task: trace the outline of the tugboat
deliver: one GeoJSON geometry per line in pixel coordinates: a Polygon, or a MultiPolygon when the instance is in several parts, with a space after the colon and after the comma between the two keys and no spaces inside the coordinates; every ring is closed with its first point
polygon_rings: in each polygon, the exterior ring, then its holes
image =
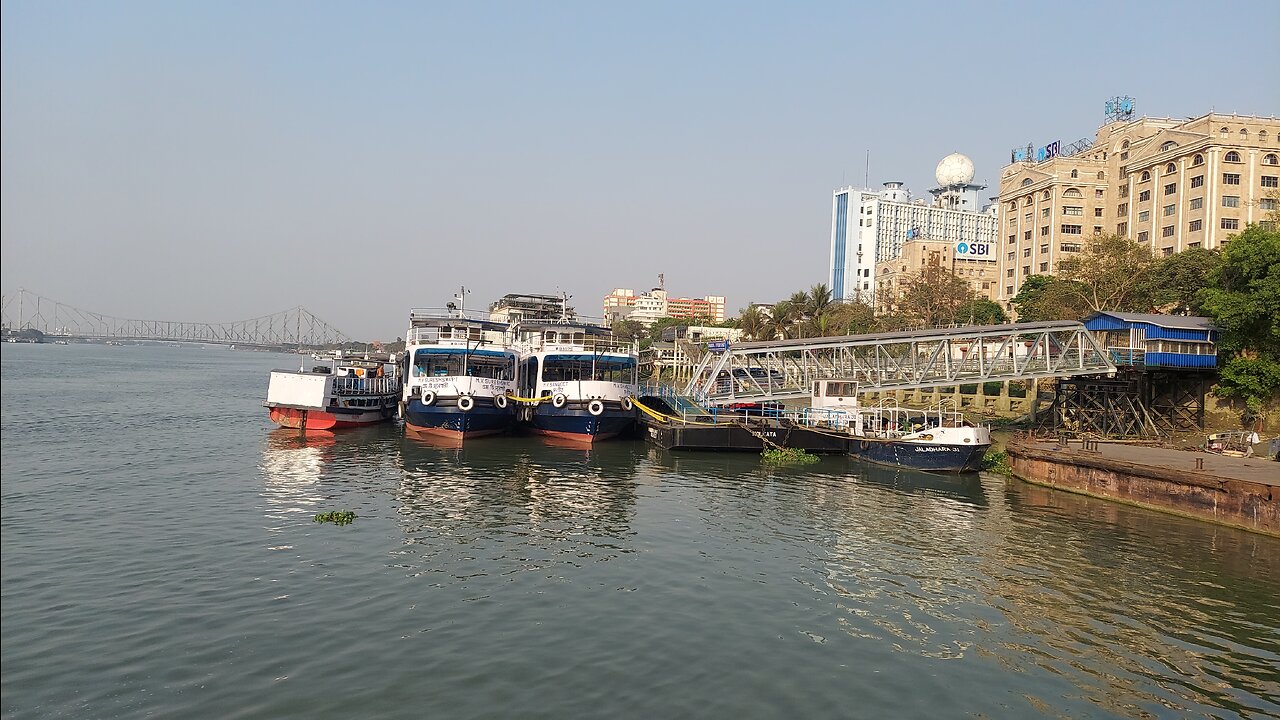
{"type": "Polygon", "coordinates": [[[609,328],[566,317],[567,313],[555,322],[520,323],[517,328],[520,363],[517,375],[519,392],[531,402],[520,409],[520,422],[535,433],[579,443],[591,443],[631,431],[635,427],[636,413],[633,401],[638,391],[637,377],[638,347],[634,341],[625,341],[615,337],[609,328]]]}
{"type": "Polygon", "coordinates": [[[386,421],[394,416],[400,393],[400,380],[392,364],[390,373],[386,372],[387,364],[377,360],[331,357],[321,360],[309,370],[272,370],[265,405],[269,409],[271,420],[282,427],[306,431],[350,428],[386,421]]]}
{"type": "Polygon", "coordinates": [[[403,371],[405,381],[401,403],[407,431],[459,441],[469,438],[506,432],[515,422],[515,406],[509,395],[514,391],[517,353],[509,347],[509,326],[505,323],[491,321],[478,314],[469,315],[464,309],[450,303],[446,309],[411,309],[403,371]]]}
{"type": "Polygon", "coordinates": [[[859,459],[882,465],[937,472],[975,472],[980,469],[983,456],[991,444],[991,429],[969,423],[960,412],[940,408],[925,410],[908,409],[893,404],[862,408],[858,403],[858,385],[857,381],[832,379],[814,381],[810,408],[800,413],[798,421],[801,425],[847,435],[849,441],[848,454],[859,459]]]}

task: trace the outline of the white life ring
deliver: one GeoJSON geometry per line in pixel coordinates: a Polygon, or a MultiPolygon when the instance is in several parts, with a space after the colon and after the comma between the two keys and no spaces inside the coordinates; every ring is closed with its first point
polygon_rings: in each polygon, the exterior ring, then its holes
{"type": "Polygon", "coordinates": [[[493,399],[493,403],[496,408],[501,409],[505,409],[508,404],[508,398],[504,395],[496,395],[493,399]]]}
{"type": "Polygon", "coordinates": [[[555,393],[552,398],[552,405],[556,408],[563,408],[567,403],[567,396],[562,393],[555,393]]]}
{"type": "Polygon", "coordinates": [[[620,402],[621,408],[625,411],[630,412],[633,408],[633,403],[630,397],[624,396],[620,402]]]}
{"type": "Polygon", "coordinates": [[[465,395],[458,398],[457,403],[457,407],[464,412],[470,412],[474,407],[474,398],[465,395]]]}
{"type": "Polygon", "coordinates": [[[594,399],[589,402],[587,408],[589,413],[594,416],[599,416],[605,411],[604,403],[599,399],[594,399]]]}
{"type": "Polygon", "coordinates": [[[432,405],[436,400],[436,393],[433,391],[422,387],[421,393],[421,397],[420,399],[422,404],[428,406],[432,405]]]}

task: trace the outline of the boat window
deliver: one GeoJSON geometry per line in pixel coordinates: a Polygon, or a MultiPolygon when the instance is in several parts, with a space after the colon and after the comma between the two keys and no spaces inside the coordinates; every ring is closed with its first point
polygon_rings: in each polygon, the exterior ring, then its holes
{"type": "Polygon", "coordinates": [[[514,359],[508,355],[472,354],[460,352],[445,352],[420,349],[415,354],[411,374],[415,377],[429,376],[434,377],[457,376],[466,376],[510,380],[514,379],[514,359]]]}
{"type": "Polygon", "coordinates": [[[635,360],[631,358],[597,358],[590,356],[552,356],[547,357],[543,365],[541,378],[543,382],[598,381],[620,383],[633,383],[635,360]]]}

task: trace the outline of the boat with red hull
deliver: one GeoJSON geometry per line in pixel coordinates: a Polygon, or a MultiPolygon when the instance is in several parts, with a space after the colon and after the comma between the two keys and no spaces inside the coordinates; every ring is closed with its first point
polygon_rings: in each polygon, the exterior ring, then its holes
{"type": "Polygon", "coordinates": [[[393,370],[387,374],[384,363],[376,360],[331,358],[327,363],[296,371],[272,370],[265,406],[269,409],[270,419],[281,427],[306,431],[325,431],[364,426],[388,420],[395,416],[400,392],[400,379],[393,370]]]}

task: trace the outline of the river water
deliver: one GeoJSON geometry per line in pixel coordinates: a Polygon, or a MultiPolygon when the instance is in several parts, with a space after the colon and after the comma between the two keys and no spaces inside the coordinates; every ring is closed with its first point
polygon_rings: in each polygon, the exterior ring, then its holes
{"type": "Polygon", "coordinates": [[[1280,543],[1277,539],[989,477],[947,477],[874,468],[838,457],[800,468],[770,469],[755,455],[671,454],[638,441],[611,441],[583,451],[528,438],[490,438],[451,450],[408,439],[393,425],[312,439],[272,429],[262,405],[269,368],[292,365],[297,358],[213,348],[5,345],[2,370],[3,708],[4,717],[499,717],[737,718],[1030,717],[1274,717],[1280,714],[1280,543]],[[330,509],[356,512],[351,525],[316,524],[313,515],[330,509]]]}

